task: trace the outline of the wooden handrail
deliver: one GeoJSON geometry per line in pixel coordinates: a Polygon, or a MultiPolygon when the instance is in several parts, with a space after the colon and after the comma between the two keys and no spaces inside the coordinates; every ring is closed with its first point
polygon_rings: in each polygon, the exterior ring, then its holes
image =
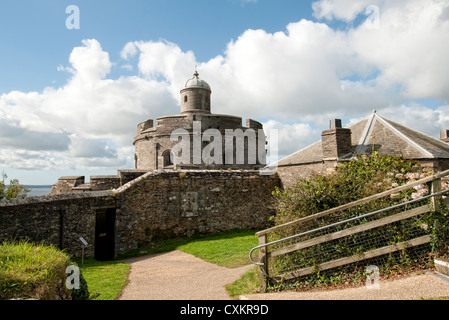
{"type": "Polygon", "coordinates": [[[286,274],[280,275],[272,278],[273,280],[278,281],[282,280],[283,281],[288,280],[306,275],[311,274],[317,269],[320,271],[322,271],[352,263],[379,256],[390,253],[402,250],[409,247],[429,243],[431,240],[431,236],[426,235],[420,237],[376,249],[356,255],[342,258],[323,263],[313,268],[312,267],[308,267],[298,270],[289,272],[286,274]]]}
{"type": "Polygon", "coordinates": [[[388,196],[413,187],[419,185],[433,181],[444,177],[449,175],[449,170],[447,170],[430,176],[390,190],[355,201],[324,211],[302,218],[280,225],[257,232],[256,236],[261,236],[266,235],[270,233],[284,228],[296,225],[328,215],[336,212],[344,210],[381,198],[388,196]]]}
{"type": "Polygon", "coordinates": [[[367,223],[363,224],[339,231],[334,232],[329,234],[317,237],[309,240],[284,247],[271,252],[267,252],[267,258],[270,258],[285,254],[310,247],[316,245],[349,236],[355,234],[399,221],[411,218],[430,211],[432,207],[429,205],[425,205],[420,207],[398,213],[394,215],[383,218],[367,223]]]}

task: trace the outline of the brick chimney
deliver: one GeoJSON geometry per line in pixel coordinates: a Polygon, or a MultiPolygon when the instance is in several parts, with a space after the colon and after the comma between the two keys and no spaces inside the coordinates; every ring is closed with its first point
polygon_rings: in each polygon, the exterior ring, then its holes
{"type": "Polygon", "coordinates": [[[441,130],[440,135],[440,140],[444,142],[449,143],[449,130],[441,130]]]}
{"type": "Polygon", "coordinates": [[[352,151],[351,138],[351,130],[346,128],[342,128],[341,119],[335,119],[330,121],[330,129],[326,130],[322,132],[322,142],[323,160],[336,160],[352,151]]]}

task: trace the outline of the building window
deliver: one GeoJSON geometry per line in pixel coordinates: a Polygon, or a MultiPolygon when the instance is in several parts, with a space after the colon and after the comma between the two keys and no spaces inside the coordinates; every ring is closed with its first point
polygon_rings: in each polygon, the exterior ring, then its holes
{"type": "Polygon", "coordinates": [[[174,161],[173,160],[173,155],[171,151],[172,150],[165,150],[162,155],[163,159],[163,166],[165,167],[172,166],[174,161]]]}
{"type": "Polygon", "coordinates": [[[188,97],[186,96],[188,95],[184,96],[184,103],[187,103],[188,101],[188,97]]]}

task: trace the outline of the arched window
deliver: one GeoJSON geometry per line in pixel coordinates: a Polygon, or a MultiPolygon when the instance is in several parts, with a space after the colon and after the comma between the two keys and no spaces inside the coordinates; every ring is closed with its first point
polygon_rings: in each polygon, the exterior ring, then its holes
{"type": "Polygon", "coordinates": [[[172,150],[165,150],[162,155],[163,159],[163,166],[165,167],[172,166],[174,163],[173,159],[173,155],[171,151],[172,150]]]}
{"type": "Polygon", "coordinates": [[[184,96],[184,103],[187,103],[188,101],[188,96],[186,96],[188,95],[184,96]]]}

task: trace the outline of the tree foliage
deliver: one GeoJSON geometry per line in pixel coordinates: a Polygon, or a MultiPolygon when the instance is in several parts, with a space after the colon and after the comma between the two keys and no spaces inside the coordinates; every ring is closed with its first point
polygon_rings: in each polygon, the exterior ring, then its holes
{"type": "Polygon", "coordinates": [[[6,198],[6,199],[19,198],[25,198],[30,190],[27,188],[20,184],[18,179],[11,179],[8,186],[7,184],[6,186],[6,180],[7,176],[6,173],[2,172],[1,174],[0,187],[0,200],[6,198]]]}
{"type": "Polygon", "coordinates": [[[336,167],[334,173],[326,176],[317,175],[308,179],[298,179],[294,186],[284,190],[277,188],[273,194],[276,200],[277,208],[277,214],[274,218],[276,226],[294,220],[364,198],[406,183],[416,174],[418,179],[421,170],[419,162],[407,159],[402,156],[379,155],[376,151],[373,155],[359,155],[354,159],[336,167]]]}

